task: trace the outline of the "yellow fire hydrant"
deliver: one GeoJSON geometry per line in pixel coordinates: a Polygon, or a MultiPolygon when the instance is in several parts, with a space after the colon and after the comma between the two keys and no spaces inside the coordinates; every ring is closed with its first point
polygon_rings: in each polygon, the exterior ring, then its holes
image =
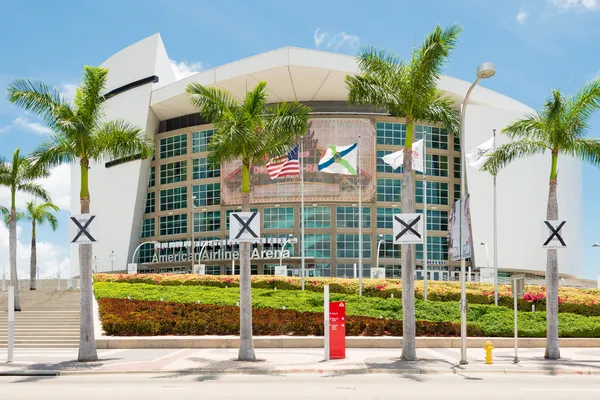
{"type": "Polygon", "coordinates": [[[486,352],[486,360],[485,364],[493,364],[492,349],[493,351],[494,347],[493,344],[489,340],[485,342],[484,348],[486,352]]]}

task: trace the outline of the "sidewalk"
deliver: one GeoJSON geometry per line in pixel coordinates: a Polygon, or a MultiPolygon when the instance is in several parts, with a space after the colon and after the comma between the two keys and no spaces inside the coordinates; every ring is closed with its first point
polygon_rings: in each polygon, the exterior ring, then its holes
{"type": "Polygon", "coordinates": [[[527,373],[556,375],[561,374],[600,374],[600,348],[573,348],[561,349],[562,360],[556,361],[547,361],[543,359],[544,349],[523,349],[519,352],[520,364],[513,364],[513,349],[494,349],[494,365],[484,365],[485,353],[483,349],[468,349],[468,365],[459,365],[460,349],[437,348],[433,349],[417,349],[419,361],[407,362],[399,360],[400,349],[348,349],[344,360],[323,361],[323,349],[256,349],[258,362],[237,362],[237,349],[130,349],[98,350],[100,361],[91,363],[80,363],[76,361],[78,349],[16,349],[14,363],[6,364],[6,349],[0,350],[0,375],[46,375],[129,373],[215,374],[228,373],[263,374],[282,374],[307,373],[333,375],[340,374],[392,373],[415,374],[441,373],[452,374],[470,373],[479,374],[484,373],[507,374],[527,373]]]}

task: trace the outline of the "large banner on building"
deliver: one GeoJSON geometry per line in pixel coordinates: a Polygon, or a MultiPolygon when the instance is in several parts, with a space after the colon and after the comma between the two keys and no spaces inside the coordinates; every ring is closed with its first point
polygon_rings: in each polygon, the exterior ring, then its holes
{"type": "MultiPolygon", "coordinates": [[[[359,143],[359,163],[363,202],[372,199],[376,190],[375,182],[374,131],[372,122],[367,119],[317,118],[311,120],[303,144],[303,150],[299,156],[304,164],[304,196],[306,201],[358,201],[358,178],[353,176],[323,173],[318,171],[318,164],[330,144],[344,146],[359,143]]],[[[268,160],[251,167],[251,203],[300,202],[300,178],[292,177],[271,180],[265,165],[268,160]]],[[[224,205],[241,204],[241,162],[239,160],[221,166],[221,200],[224,205]]]]}

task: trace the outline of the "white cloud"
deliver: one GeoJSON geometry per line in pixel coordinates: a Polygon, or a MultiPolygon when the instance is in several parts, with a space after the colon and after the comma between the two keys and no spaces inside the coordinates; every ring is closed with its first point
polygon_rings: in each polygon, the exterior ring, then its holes
{"type": "Polygon", "coordinates": [[[333,34],[326,32],[320,32],[320,28],[316,28],[313,36],[316,49],[317,48],[324,44],[324,47],[330,50],[336,51],[336,52],[343,48],[345,48],[353,51],[357,49],[360,44],[360,39],[358,36],[349,34],[345,32],[340,32],[333,34]]]}
{"type": "Polygon", "coordinates": [[[179,80],[187,77],[199,72],[204,68],[201,62],[195,62],[189,63],[185,60],[180,62],[179,63],[173,60],[169,60],[172,68],[174,72],[176,80],[179,80]]]}
{"type": "MultiPolygon", "coordinates": [[[[63,248],[54,243],[43,241],[36,242],[37,250],[37,264],[40,278],[48,277],[57,273],[60,264],[61,277],[67,278],[71,275],[69,252],[69,248],[63,248]]],[[[21,227],[17,225],[17,270],[20,277],[29,276],[30,264],[30,237],[23,237],[21,227]]],[[[7,279],[10,275],[9,268],[9,233],[8,229],[4,224],[0,224],[0,262],[1,272],[5,272],[7,279]]]]}
{"type": "Polygon", "coordinates": [[[519,24],[524,24],[527,20],[529,16],[529,13],[521,9],[517,14],[516,16],[516,20],[517,20],[519,24]]]}
{"type": "Polygon", "coordinates": [[[18,117],[11,123],[15,126],[34,133],[40,135],[47,135],[53,133],[51,129],[45,126],[38,122],[32,121],[25,117],[18,117]]]}
{"type": "Polygon", "coordinates": [[[72,83],[66,82],[68,83],[62,83],[58,88],[60,92],[65,98],[70,104],[73,100],[78,86],[76,83],[72,83]]]}
{"type": "Polygon", "coordinates": [[[574,10],[587,11],[597,10],[600,6],[600,0],[549,0],[550,4],[551,4],[563,10],[568,11],[574,10]]]}
{"type": "MultiPolygon", "coordinates": [[[[71,179],[70,170],[70,165],[66,164],[63,164],[51,170],[50,176],[36,181],[39,183],[50,193],[53,203],[57,205],[60,209],[66,210],[70,210],[70,183],[71,179]]],[[[22,209],[24,208],[26,202],[34,200],[34,198],[30,195],[22,193],[17,193],[16,200],[16,207],[22,209]]],[[[0,187],[0,204],[8,207],[10,204],[10,192],[8,188],[0,187]]]]}

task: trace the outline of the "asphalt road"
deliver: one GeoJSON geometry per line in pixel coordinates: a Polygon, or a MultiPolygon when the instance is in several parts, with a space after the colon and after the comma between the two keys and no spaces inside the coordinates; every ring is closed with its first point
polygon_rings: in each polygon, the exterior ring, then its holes
{"type": "Polygon", "coordinates": [[[51,377],[0,377],[0,400],[21,400],[74,399],[97,400],[138,399],[142,400],[173,399],[181,400],[192,399],[259,399],[263,400],[324,399],[330,400],[347,399],[369,400],[374,399],[455,399],[468,400],[472,399],[503,400],[541,398],[545,400],[575,398],[579,400],[600,399],[600,376],[481,375],[351,375],[334,377],[311,375],[268,376],[250,375],[223,375],[123,374],[118,375],[69,376],[51,377]]]}

